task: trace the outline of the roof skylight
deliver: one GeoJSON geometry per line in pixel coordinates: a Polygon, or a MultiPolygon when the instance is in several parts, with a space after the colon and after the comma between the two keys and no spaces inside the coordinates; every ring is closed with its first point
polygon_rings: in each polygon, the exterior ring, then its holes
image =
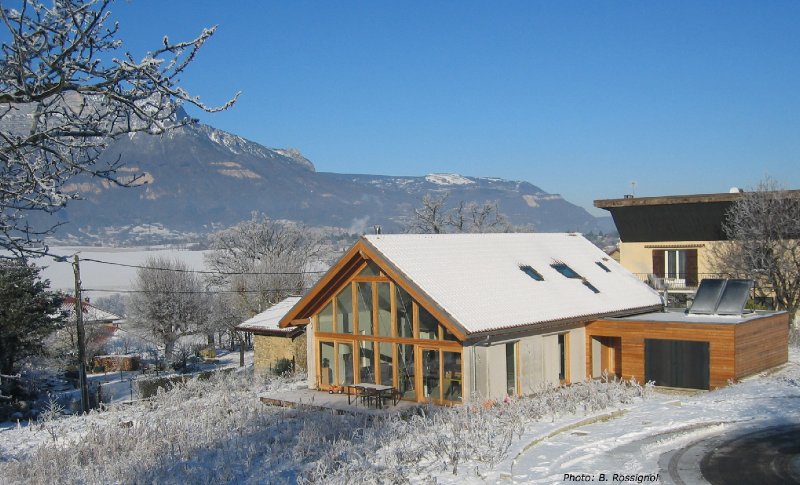
{"type": "Polygon", "coordinates": [[[531,267],[532,266],[526,265],[522,265],[518,268],[533,279],[537,281],[543,281],[544,279],[541,274],[531,267]]]}
{"type": "Polygon", "coordinates": [[[559,262],[551,265],[551,267],[567,278],[582,279],[582,277],[563,262],[559,262]]]}
{"type": "MultiPolygon", "coordinates": [[[[551,264],[551,267],[567,278],[576,279],[582,280],[582,284],[595,293],[601,293],[598,289],[588,281],[563,262],[558,262],[551,264]]],[[[610,272],[606,267],[599,262],[596,263],[607,271],[610,272]]]]}
{"type": "Polygon", "coordinates": [[[600,293],[600,291],[593,285],[585,279],[583,279],[582,283],[588,288],[594,292],[595,293],[600,293]]]}
{"type": "Polygon", "coordinates": [[[606,272],[611,272],[609,268],[606,265],[599,261],[597,261],[596,264],[606,272]]]}

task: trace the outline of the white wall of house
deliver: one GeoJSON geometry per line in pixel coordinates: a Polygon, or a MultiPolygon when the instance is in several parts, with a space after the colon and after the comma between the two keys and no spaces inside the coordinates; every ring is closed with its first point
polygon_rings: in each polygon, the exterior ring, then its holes
{"type": "Polygon", "coordinates": [[[473,360],[472,351],[473,347],[467,346],[462,349],[462,367],[464,371],[462,378],[462,396],[463,402],[470,400],[474,394],[473,391],[473,376],[472,372],[473,366],[473,360]]]}
{"type": "Polygon", "coordinates": [[[306,325],[307,351],[307,372],[308,380],[307,380],[309,388],[313,389],[317,389],[317,375],[316,352],[316,348],[318,345],[314,337],[314,324],[312,323],[306,325]]]}
{"type": "MultiPolygon", "coordinates": [[[[585,353],[585,328],[581,327],[551,333],[527,336],[507,341],[494,342],[489,346],[478,345],[464,348],[464,358],[466,378],[471,380],[474,374],[476,381],[475,390],[479,399],[502,399],[507,395],[506,356],[506,344],[517,341],[519,389],[522,395],[534,393],[546,387],[559,385],[560,357],[558,342],[558,333],[565,333],[569,334],[568,356],[570,382],[576,382],[585,379],[586,358],[585,353]],[[475,358],[473,366],[473,351],[475,358]]],[[[465,398],[469,399],[472,395],[473,387],[471,383],[465,386],[465,398]]]]}
{"type": "Polygon", "coordinates": [[[587,379],[586,370],[587,363],[586,346],[586,335],[585,326],[581,326],[570,330],[570,378],[571,382],[578,382],[587,379]]]}

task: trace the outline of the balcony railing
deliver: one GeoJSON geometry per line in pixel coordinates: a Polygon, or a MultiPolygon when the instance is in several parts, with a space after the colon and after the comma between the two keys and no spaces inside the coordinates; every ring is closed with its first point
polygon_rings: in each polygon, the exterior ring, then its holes
{"type": "Polygon", "coordinates": [[[678,274],[673,277],[659,277],[652,273],[633,273],[636,277],[656,290],[665,290],[676,292],[692,292],[696,290],[701,280],[708,278],[730,278],[730,275],[718,273],[701,273],[689,275],[687,274],[678,274]]]}

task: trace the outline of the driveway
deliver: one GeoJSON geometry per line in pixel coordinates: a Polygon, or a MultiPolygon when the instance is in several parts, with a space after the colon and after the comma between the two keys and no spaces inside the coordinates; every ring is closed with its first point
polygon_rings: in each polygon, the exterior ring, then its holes
{"type": "Polygon", "coordinates": [[[664,483],[684,484],[709,483],[716,485],[736,484],[800,484],[800,424],[784,424],[755,429],[751,428],[735,430],[710,438],[699,440],[683,448],[663,455],[659,461],[664,483]]]}

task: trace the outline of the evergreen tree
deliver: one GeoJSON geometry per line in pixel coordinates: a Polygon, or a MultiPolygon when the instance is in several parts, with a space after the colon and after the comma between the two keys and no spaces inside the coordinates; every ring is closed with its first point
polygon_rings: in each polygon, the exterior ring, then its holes
{"type": "Polygon", "coordinates": [[[41,279],[39,275],[41,269],[33,265],[29,265],[19,260],[0,260],[0,373],[8,375],[14,374],[16,363],[23,358],[41,351],[44,339],[61,325],[63,318],[59,312],[61,299],[58,294],[48,291],[50,281],[41,279]]]}

